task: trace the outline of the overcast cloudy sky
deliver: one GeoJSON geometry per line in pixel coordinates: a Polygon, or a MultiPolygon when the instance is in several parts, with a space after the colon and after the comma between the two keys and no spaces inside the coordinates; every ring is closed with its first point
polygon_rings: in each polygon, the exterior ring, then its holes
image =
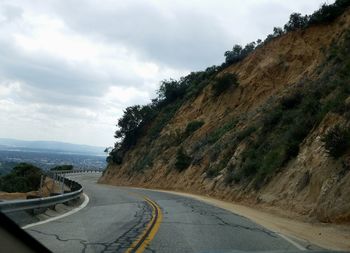
{"type": "Polygon", "coordinates": [[[104,146],[113,145],[113,134],[116,129],[115,125],[123,110],[127,106],[147,103],[154,95],[160,81],[167,78],[177,78],[195,70],[201,70],[224,61],[223,53],[231,48],[234,43],[244,44],[259,38],[264,39],[274,26],[281,26],[287,22],[290,13],[295,12],[310,14],[325,1],[317,0],[295,0],[291,1],[279,0],[207,0],[185,0],[181,1],[149,0],[126,1],[108,0],[22,0],[0,0],[0,137],[34,140],[53,140],[104,146]]]}

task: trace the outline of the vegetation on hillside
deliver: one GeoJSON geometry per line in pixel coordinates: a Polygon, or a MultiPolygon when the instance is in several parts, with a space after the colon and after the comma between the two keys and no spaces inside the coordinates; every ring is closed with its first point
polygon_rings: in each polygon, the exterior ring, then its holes
{"type": "Polygon", "coordinates": [[[190,166],[192,160],[190,156],[188,155],[187,154],[183,148],[184,147],[180,147],[177,152],[176,157],[175,168],[179,171],[181,172],[182,171],[189,167],[189,164],[190,166]]]}
{"type": "MultiPolygon", "coordinates": [[[[332,55],[328,63],[329,67],[328,71],[323,74],[320,79],[313,81],[306,81],[301,85],[295,87],[291,94],[287,95],[276,102],[275,106],[263,113],[259,121],[254,124],[261,126],[254,134],[254,138],[247,141],[247,146],[242,155],[243,160],[240,166],[231,171],[236,182],[241,180],[254,181],[257,188],[269,181],[269,179],[299,153],[299,147],[312,130],[316,128],[328,113],[335,113],[340,115],[349,122],[349,118],[346,116],[348,112],[345,99],[350,96],[350,88],[349,84],[350,78],[350,59],[345,56],[350,54],[350,32],[339,45],[333,45],[332,55]]],[[[336,126],[330,129],[322,139],[324,141],[327,152],[334,158],[339,158],[348,150],[350,143],[349,130],[344,126],[336,126]]]]}
{"type": "Polygon", "coordinates": [[[10,173],[13,168],[18,164],[17,162],[7,161],[1,161],[0,164],[0,176],[6,175],[6,174],[10,173]]]}
{"type": "Polygon", "coordinates": [[[236,74],[226,73],[224,73],[224,74],[216,78],[212,86],[214,94],[216,96],[222,95],[221,94],[231,87],[236,88],[238,85],[238,78],[236,74]]]}
{"type": "Polygon", "coordinates": [[[298,30],[305,29],[311,26],[316,25],[329,23],[341,15],[350,5],[350,0],[336,0],[334,4],[323,4],[320,9],[316,11],[310,15],[303,15],[299,13],[292,13],[290,16],[289,21],[285,24],[283,28],[277,27],[273,27],[273,33],[268,35],[264,41],[259,39],[255,42],[248,43],[245,47],[237,44],[233,46],[232,50],[225,52],[225,61],[222,66],[223,67],[236,63],[242,60],[257,48],[268,43],[268,42],[289,32],[298,30]]]}
{"type": "Polygon", "coordinates": [[[190,122],[189,122],[186,127],[185,131],[185,135],[188,136],[192,134],[194,132],[200,128],[201,128],[204,123],[203,121],[199,121],[195,120],[190,122]]]}
{"type": "Polygon", "coordinates": [[[26,163],[20,163],[13,168],[11,172],[4,176],[0,177],[0,191],[11,192],[24,192],[35,191],[39,189],[40,185],[41,176],[43,173],[41,169],[33,165],[26,163]]]}
{"type": "Polygon", "coordinates": [[[332,128],[328,130],[328,132],[324,135],[322,140],[323,140],[325,144],[325,148],[329,154],[330,155],[335,158],[339,158],[340,157],[347,152],[350,147],[350,131],[349,129],[345,127],[340,125],[337,125],[332,128]]]}
{"type": "MultiPolygon", "coordinates": [[[[209,146],[212,151],[211,160],[218,163],[208,169],[208,177],[215,177],[222,169],[227,168],[226,181],[229,184],[233,182],[249,182],[254,181],[256,188],[270,180],[270,177],[298,155],[300,145],[313,128],[317,126],[329,111],[346,115],[344,100],[349,93],[346,84],[349,80],[350,64],[346,56],[350,53],[347,40],[339,46],[335,45],[329,58],[330,70],[317,81],[307,81],[284,97],[280,99],[270,108],[266,110],[258,120],[240,131],[235,130],[239,119],[235,119],[214,129],[202,140],[196,144],[193,150],[188,149],[186,153],[183,148],[177,149],[175,168],[180,172],[186,169],[191,163],[201,159],[201,152],[195,155],[191,152],[203,150],[203,146],[209,146]],[[246,142],[246,148],[242,155],[242,160],[238,167],[228,167],[230,157],[240,142],[246,142]],[[225,135],[228,141],[223,141],[225,135]]],[[[162,81],[156,97],[150,104],[141,106],[137,105],[126,108],[122,117],[118,122],[115,136],[117,140],[107,159],[110,164],[122,164],[125,154],[142,139],[150,144],[157,139],[162,131],[173,118],[185,101],[189,101],[199,95],[204,88],[210,85],[213,97],[218,97],[228,89],[237,87],[239,82],[237,75],[220,72],[231,65],[240,62],[257,48],[288,32],[305,29],[311,26],[330,22],[343,13],[350,4],[349,0],[338,0],[332,5],[324,5],[311,15],[302,16],[299,12],[291,14],[290,18],[283,28],[275,27],[272,34],[268,35],[264,42],[260,40],[249,43],[244,47],[235,44],[231,51],[224,52],[225,62],[220,66],[211,66],[204,71],[194,72],[177,80],[170,79],[162,81]]],[[[135,164],[134,169],[138,171],[151,167],[155,153],[145,153],[135,164]]],[[[178,144],[202,126],[201,122],[189,122],[183,134],[174,143],[178,144]]]]}

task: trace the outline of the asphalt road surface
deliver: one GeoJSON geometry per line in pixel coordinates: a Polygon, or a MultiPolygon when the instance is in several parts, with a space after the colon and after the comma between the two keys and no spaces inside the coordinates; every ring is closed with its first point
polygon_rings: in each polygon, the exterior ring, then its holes
{"type": "Polygon", "coordinates": [[[74,179],[80,182],[84,187],[84,191],[88,196],[90,200],[87,206],[76,213],[60,219],[25,229],[53,252],[202,252],[262,251],[294,251],[298,250],[295,246],[283,238],[243,217],[213,206],[188,198],[171,194],[147,190],[97,184],[98,175],[76,175],[74,179]]]}

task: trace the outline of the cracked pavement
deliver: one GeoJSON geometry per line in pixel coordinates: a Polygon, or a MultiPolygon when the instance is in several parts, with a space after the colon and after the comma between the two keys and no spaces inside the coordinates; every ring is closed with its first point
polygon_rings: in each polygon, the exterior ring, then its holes
{"type": "Polygon", "coordinates": [[[145,195],[157,203],[162,208],[163,219],[158,232],[155,237],[146,248],[145,252],[229,252],[233,250],[252,251],[269,251],[273,250],[292,251],[298,250],[293,245],[276,234],[262,227],[243,217],[193,199],[161,192],[139,189],[96,184],[99,175],[84,175],[75,175],[74,179],[83,184],[85,193],[90,197],[90,202],[85,208],[74,214],[61,219],[27,229],[29,233],[54,252],[125,252],[128,248],[144,230],[152,217],[152,209],[143,199],[134,193],[145,195]]]}

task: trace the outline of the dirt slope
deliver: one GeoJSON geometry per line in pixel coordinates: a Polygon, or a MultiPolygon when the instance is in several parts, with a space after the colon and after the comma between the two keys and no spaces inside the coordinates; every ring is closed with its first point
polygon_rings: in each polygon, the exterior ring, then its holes
{"type": "MultiPolygon", "coordinates": [[[[327,154],[321,139],[328,129],[340,123],[349,126],[348,120],[341,114],[330,111],[309,131],[298,147],[297,155],[268,176],[259,187],[253,187],[253,180],[244,179],[228,183],[227,179],[232,170],[239,171],[244,160],[242,155],[252,141],[258,138],[261,132],[259,123],[265,112],[269,110],[283,97],[297,90],[303,90],[310,98],[313,93],[307,93],[312,85],[330,82],[326,77],[337,71],[340,64],[336,62],[330,64],[330,53],[335,45],[343,45],[350,26],[350,12],[348,11],[334,22],[326,25],[318,25],[302,30],[287,33],[258,48],[242,61],[223,70],[218,76],[228,73],[238,73],[239,85],[236,89],[231,88],[218,97],[213,97],[211,85],[206,86],[198,96],[182,104],[173,117],[162,130],[157,138],[150,140],[146,134],[125,156],[121,165],[110,164],[99,182],[109,184],[177,190],[213,196],[221,199],[241,202],[252,206],[256,206],[291,217],[298,217],[304,220],[345,223],[350,222],[350,167],[350,155],[348,151],[341,159],[333,159],[327,154]],[[184,171],[179,172],[174,167],[177,151],[181,145],[192,158],[192,164],[184,171]],[[212,136],[215,130],[233,120],[237,123],[213,143],[202,141],[212,136]],[[195,120],[203,121],[204,125],[184,140],[179,137],[189,123],[195,120]],[[259,127],[253,134],[245,136],[237,141],[237,136],[254,125],[259,127]],[[141,169],[135,169],[145,158],[153,160],[141,169]],[[209,177],[209,170],[215,169],[215,174],[209,177]],[[225,164],[221,166],[223,159],[225,164]]],[[[306,115],[299,114],[300,119],[306,115]]]]}

